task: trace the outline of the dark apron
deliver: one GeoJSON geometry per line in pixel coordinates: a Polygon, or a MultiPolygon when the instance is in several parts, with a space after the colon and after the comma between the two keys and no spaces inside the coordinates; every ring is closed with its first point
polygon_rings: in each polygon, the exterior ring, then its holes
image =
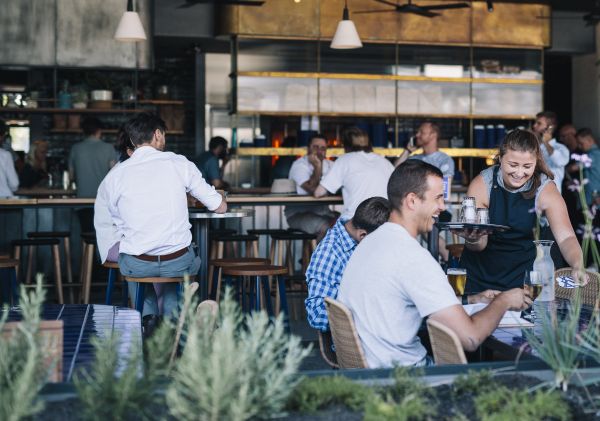
{"type": "Polygon", "coordinates": [[[487,289],[493,289],[502,291],[518,287],[522,287],[524,272],[532,269],[536,254],[533,238],[533,232],[536,222],[536,213],[531,211],[535,205],[535,198],[529,199],[523,198],[522,194],[510,192],[498,185],[497,178],[499,166],[495,166],[493,172],[493,182],[490,195],[489,210],[490,223],[510,226],[510,230],[489,235],[487,246],[482,252],[475,252],[465,248],[460,259],[460,267],[467,269],[467,281],[465,289],[466,294],[478,293],[487,289]]]}

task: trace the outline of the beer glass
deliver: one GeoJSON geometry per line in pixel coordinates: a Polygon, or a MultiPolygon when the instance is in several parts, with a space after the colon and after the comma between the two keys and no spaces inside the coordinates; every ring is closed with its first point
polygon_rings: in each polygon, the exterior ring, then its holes
{"type": "Polygon", "coordinates": [[[467,273],[466,269],[460,268],[448,268],[447,273],[448,280],[454,291],[457,296],[460,295],[461,297],[464,293],[466,282],[467,277],[467,273]]]}

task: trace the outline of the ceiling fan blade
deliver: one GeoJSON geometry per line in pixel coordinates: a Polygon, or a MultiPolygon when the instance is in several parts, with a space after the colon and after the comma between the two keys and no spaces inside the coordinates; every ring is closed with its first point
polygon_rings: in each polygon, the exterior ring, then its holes
{"type": "Polygon", "coordinates": [[[221,0],[215,1],[217,0],[186,0],[185,3],[176,8],[188,8],[200,4],[204,4],[219,3],[222,5],[228,5],[251,6],[262,6],[265,2],[265,0],[221,0]]]}
{"type": "Polygon", "coordinates": [[[362,14],[381,13],[385,13],[394,12],[397,10],[393,9],[381,9],[377,10],[366,10],[356,11],[352,11],[352,15],[357,14],[362,14]]]}
{"type": "Polygon", "coordinates": [[[448,4],[443,4],[427,6],[420,6],[420,8],[427,11],[434,10],[456,9],[462,8],[466,8],[470,7],[468,3],[452,3],[448,4]]]}
{"type": "Polygon", "coordinates": [[[380,3],[395,7],[399,6],[398,4],[387,0],[373,0],[375,1],[379,3],[380,3]]]}
{"type": "Polygon", "coordinates": [[[436,17],[441,15],[438,13],[430,12],[426,10],[420,10],[415,9],[411,10],[408,10],[403,13],[412,13],[421,16],[431,18],[436,17]]]}

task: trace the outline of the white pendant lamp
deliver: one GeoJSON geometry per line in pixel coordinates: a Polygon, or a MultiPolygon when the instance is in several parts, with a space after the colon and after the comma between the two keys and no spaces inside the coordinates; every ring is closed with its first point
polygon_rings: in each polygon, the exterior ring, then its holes
{"type": "Polygon", "coordinates": [[[335,34],[330,45],[331,49],[351,49],[360,48],[363,46],[356,28],[354,24],[350,19],[347,4],[347,0],[345,0],[345,5],[343,11],[343,16],[341,21],[339,21],[335,34]]]}
{"type": "Polygon", "coordinates": [[[133,0],[128,0],[127,5],[127,9],[122,16],[114,36],[114,40],[125,42],[134,42],[145,41],[147,38],[138,13],[133,10],[133,0]]]}

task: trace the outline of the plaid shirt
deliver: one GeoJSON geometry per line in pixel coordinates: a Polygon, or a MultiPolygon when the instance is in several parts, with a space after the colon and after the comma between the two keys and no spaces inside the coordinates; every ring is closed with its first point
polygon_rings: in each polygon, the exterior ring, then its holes
{"type": "Polygon", "coordinates": [[[357,244],[344,227],[346,220],[339,218],[333,227],[328,231],[311,256],[311,260],[306,272],[306,278],[308,285],[308,297],[305,301],[308,321],[311,327],[326,332],[329,328],[324,298],[329,297],[336,298],[344,270],[357,244]]]}

